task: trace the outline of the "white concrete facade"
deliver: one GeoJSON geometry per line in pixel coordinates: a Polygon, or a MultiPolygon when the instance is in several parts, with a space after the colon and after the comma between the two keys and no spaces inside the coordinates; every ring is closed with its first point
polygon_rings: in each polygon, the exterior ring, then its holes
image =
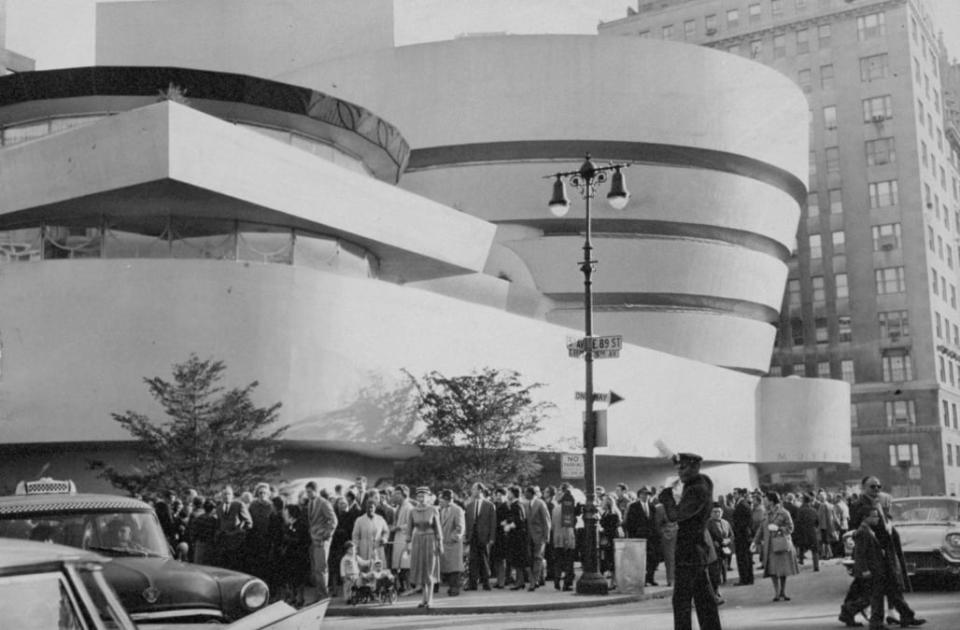
{"type": "MultiPolygon", "coordinates": [[[[552,219],[545,207],[551,186],[541,176],[578,167],[584,151],[599,145],[594,159],[634,161],[627,174],[634,198],[622,214],[596,204],[598,333],[623,333],[628,342],[619,359],[595,362],[597,388],[615,390],[627,399],[610,410],[609,447],[599,450],[602,482],[604,458],[631,483],[661,483],[669,470],[658,457],[654,440],[702,454],[723,488],[755,484],[757,471],[810,462],[846,462],[849,458],[849,385],[835,380],[765,379],[772,339],[806,176],[807,109],[801,91],[771,70],[709,50],[673,45],[669,65],[650,42],[584,37],[511,37],[470,39],[369,53],[292,72],[286,80],[367,106],[397,126],[413,151],[399,187],[219,119],[234,108],[145,103],[115,94],[110,103],[130,105],[110,118],[0,149],[0,190],[11,191],[0,208],[0,231],[101,214],[145,220],[163,213],[178,217],[242,221],[333,236],[378,258],[379,278],[303,266],[194,258],[46,259],[0,265],[0,444],[70,444],[82,451],[126,437],[108,414],[127,409],[155,413],[141,378],[161,375],[192,353],[224,359],[233,384],[260,380],[259,401],[282,401],[281,420],[293,426],[284,440],[308,453],[349,453],[380,461],[410,456],[410,435],[394,433],[391,412],[375,404],[378,394],[403,385],[403,371],[461,373],[488,366],[517,370],[557,407],[533,447],[553,452],[568,450],[580,439],[583,361],[567,358],[566,342],[581,331],[578,205],[569,219],[552,219]],[[546,89],[563,84],[563,108],[546,89]],[[704,81],[718,93],[703,94],[704,81]]],[[[208,49],[184,36],[192,67],[216,67],[230,47],[208,49]]],[[[44,101],[35,93],[29,107],[68,112],[83,96],[44,101]]],[[[355,155],[359,144],[344,133],[324,137],[334,147],[351,142],[355,158],[372,163],[383,152],[355,155]]],[[[5,122],[27,110],[26,102],[0,105],[5,122]]],[[[137,62],[163,64],[163,48],[137,62]]],[[[299,124],[294,116],[271,114],[273,123],[299,124]]]]}

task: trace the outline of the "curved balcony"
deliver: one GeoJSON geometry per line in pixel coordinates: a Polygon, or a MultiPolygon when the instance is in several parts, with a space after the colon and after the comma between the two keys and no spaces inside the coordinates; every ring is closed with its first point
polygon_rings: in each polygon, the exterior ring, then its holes
{"type": "Polygon", "coordinates": [[[195,109],[228,121],[248,127],[355,169],[362,165],[363,171],[392,184],[397,182],[409,159],[409,146],[397,129],[365,108],[318,91],[251,76],[186,68],[97,66],[12,74],[0,78],[0,134],[3,146],[10,146],[92,122],[104,116],[136,109],[161,100],[186,102],[195,109]]]}

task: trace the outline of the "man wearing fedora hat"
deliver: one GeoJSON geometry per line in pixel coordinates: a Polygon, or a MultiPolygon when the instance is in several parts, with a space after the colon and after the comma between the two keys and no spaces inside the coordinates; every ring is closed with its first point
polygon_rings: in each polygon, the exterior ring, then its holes
{"type": "Polygon", "coordinates": [[[700,473],[701,456],[690,453],[680,453],[673,456],[672,460],[677,469],[683,488],[679,503],[675,500],[672,488],[665,488],[659,496],[668,520],[678,523],[675,559],[675,576],[673,598],[674,630],[692,630],[691,603],[695,606],[700,630],[721,630],[717,599],[709,581],[708,570],[711,547],[706,529],[713,503],[713,484],[710,478],[700,473]]]}
{"type": "Polygon", "coordinates": [[[637,491],[638,498],[630,504],[626,512],[624,529],[629,538],[638,538],[646,540],[646,568],[645,585],[658,586],[654,578],[655,572],[661,560],[660,555],[661,538],[656,525],[655,507],[650,501],[652,490],[645,486],[641,486],[637,491]]]}

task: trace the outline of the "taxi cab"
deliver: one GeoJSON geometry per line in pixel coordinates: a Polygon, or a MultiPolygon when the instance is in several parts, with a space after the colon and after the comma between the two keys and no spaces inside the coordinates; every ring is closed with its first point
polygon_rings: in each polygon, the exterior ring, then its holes
{"type": "MultiPolygon", "coordinates": [[[[50,543],[0,538],[0,618],[3,627],[19,630],[48,630],[55,627],[64,630],[136,630],[137,626],[104,576],[113,560],[92,552],[50,543]]],[[[298,611],[280,601],[261,609],[223,628],[227,630],[319,630],[330,600],[324,600],[298,611]]],[[[150,627],[158,630],[180,630],[209,628],[208,623],[201,626],[172,622],[150,627]]]]}
{"type": "Polygon", "coordinates": [[[182,562],[175,560],[152,507],[136,499],[114,495],[77,493],[72,482],[48,479],[19,484],[16,495],[0,497],[0,537],[53,543],[95,553],[110,559],[102,567],[102,576],[117,593],[122,604],[133,620],[140,624],[171,621],[186,622],[231,622],[265,607],[269,600],[269,589],[262,580],[240,572],[182,562]]]}

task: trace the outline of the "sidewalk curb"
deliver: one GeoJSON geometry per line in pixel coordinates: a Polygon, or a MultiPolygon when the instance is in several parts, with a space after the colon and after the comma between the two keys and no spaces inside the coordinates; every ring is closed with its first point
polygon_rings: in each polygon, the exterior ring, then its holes
{"type": "Polygon", "coordinates": [[[510,613],[580,609],[641,602],[649,600],[666,598],[672,596],[672,588],[657,592],[632,595],[605,596],[573,596],[571,601],[545,601],[532,602],[444,607],[426,609],[405,606],[363,605],[352,606],[342,605],[329,607],[325,617],[408,616],[443,615],[469,615],[491,613],[510,613]]]}

